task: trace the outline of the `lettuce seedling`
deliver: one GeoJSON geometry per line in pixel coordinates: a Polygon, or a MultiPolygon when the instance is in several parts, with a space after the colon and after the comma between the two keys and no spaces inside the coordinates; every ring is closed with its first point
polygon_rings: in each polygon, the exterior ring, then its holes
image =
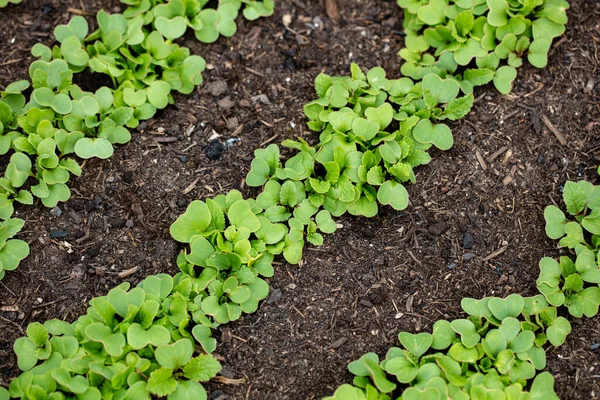
{"type": "Polygon", "coordinates": [[[6,271],[11,271],[16,269],[21,261],[29,255],[29,246],[25,241],[13,238],[23,229],[24,221],[20,219],[6,218],[5,220],[0,222],[0,281],[4,276],[6,271]]]}
{"type": "Polygon", "coordinates": [[[195,354],[196,332],[203,325],[195,325],[193,314],[196,310],[195,299],[207,296],[203,291],[197,291],[190,276],[180,274],[174,277],[162,275],[147,277],[138,287],[130,289],[127,282],[113,289],[105,296],[93,298],[87,313],[72,324],[56,320],[29,324],[27,336],[16,340],[14,347],[18,357],[18,365],[24,372],[10,383],[10,396],[16,398],[64,398],[68,397],[101,398],[101,393],[108,393],[119,398],[151,399],[151,395],[173,398],[206,398],[206,392],[201,383],[209,380],[217,374],[221,368],[220,363],[209,354],[195,354]]]}
{"type": "Polygon", "coordinates": [[[399,0],[398,4],[405,10],[404,26],[407,36],[405,41],[406,47],[398,53],[405,61],[401,71],[414,79],[422,78],[425,74],[433,72],[444,78],[448,77],[460,81],[463,92],[470,93],[474,87],[493,82],[500,93],[509,93],[516,75],[516,68],[520,67],[525,56],[534,67],[543,68],[547,63],[547,55],[553,39],[563,34],[567,20],[566,11],[570,5],[564,0],[543,0],[532,2],[515,2],[504,0],[451,1],[447,0],[399,0]],[[488,60],[491,55],[499,57],[495,60],[488,60]]]}
{"type": "Polygon", "coordinates": [[[518,295],[511,295],[506,298],[464,299],[462,303],[463,308],[470,316],[466,319],[459,319],[451,321],[440,320],[434,324],[432,333],[413,334],[405,332],[399,334],[400,347],[392,347],[381,362],[376,353],[368,353],[348,365],[349,371],[355,375],[353,385],[344,385],[336,390],[333,396],[325,399],[388,399],[401,393],[403,398],[495,398],[533,396],[545,396],[555,399],[552,376],[548,372],[536,373],[546,367],[545,351],[543,347],[548,339],[555,346],[562,344],[570,329],[569,321],[556,315],[556,308],[550,306],[542,296],[524,298],[518,295]],[[524,391],[530,382],[529,392],[524,391]]]}
{"type": "Polygon", "coordinates": [[[22,2],[24,0],[0,0],[0,8],[3,8],[10,4],[18,4],[22,2]]]}

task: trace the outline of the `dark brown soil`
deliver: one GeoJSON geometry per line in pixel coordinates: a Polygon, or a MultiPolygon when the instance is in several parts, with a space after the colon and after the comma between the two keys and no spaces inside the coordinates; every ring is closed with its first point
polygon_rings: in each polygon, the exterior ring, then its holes
{"type": "MultiPolygon", "coordinates": [[[[544,237],[542,209],[548,204],[560,202],[560,186],[568,179],[586,179],[600,183],[594,169],[600,162],[600,1],[574,0],[565,38],[553,47],[548,69],[522,68],[511,96],[500,96],[490,87],[479,91],[473,113],[453,127],[456,142],[453,150],[435,155],[431,164],[418,170],[418,183],[410,188],[412,206],[401,214],[385,207],[375,219],[342,218],[343,229],[327,238],[325,246],[307,250],[301,267],[281,263],[271,283],[273,292],[257,312],[222,330],[222,341],[217,351],[224,365],[221,381],[210,385],[211,399],[315,399],[331,393],[336,386],[351,379],[345,365],[369,350],[384,354],[401,330],[428,330],[436,319],[460,316],[460,298],[515,293],[534,295],[540,257],[559,255],[555,243],[544,237]],[[541,120],[544,114],[569,141],[563,146],[541,120]]],[[[53,212],[38,205],[17,210],[28,221],[23,237],[31,242],[32,256],[0,283],[0,384],[19,374],[11,346],[29,322],[60,318],[72,321],[84,311],[88,301],[126,279],[136,283],[148,275],[162,272],[175,273],[174,260],[179,248],[169,236],[168,227],[191,201],[235,188],[253,194],[242,185],[255,147],[300,135],[313,142],[317,138],[305,128],[302,105],[313,97],[312,83],[317,73],[346,74],[352,60],[365,67],[380,65],[397,77],[400,60],[395,53],[402,47],[401,12],[394,1],[339,1],[342,21],[336,25],[329,20],[321,1],[281,0],[274,17],[250,23],[242,22],[237,36],[209,46],[196,43],[191,37],[182,42],[207,59],[206,84],[190,97],[177,96],[175,105],[141,128],[131,143],[118,149],[112,159],[86,162],[83,176],[72,183],[74,198],[53,212]],[[220,144],[239,137],[238,141],[219,155],[220,144]],[[292,18],[288,29],[281,23],[285,14],[292,18]],[[60,230],[67,238],[51,239],[60,230]],[[217,132],[219,143],[208,141],[217,132]]],[[[118,10],[118,1],[28,0],[0,11],[0,87],[27,75],[31,46],[39,41],[50,44],[52,27],[71,18],[70,7],[92,13],[99,9],[118,10]]],[[[564,346],[548,354],[550,371],[556,376],[556,391],[562,399],[592,399],[600,393],[599,319],[572,320],[575,329],[564,346]]]]}

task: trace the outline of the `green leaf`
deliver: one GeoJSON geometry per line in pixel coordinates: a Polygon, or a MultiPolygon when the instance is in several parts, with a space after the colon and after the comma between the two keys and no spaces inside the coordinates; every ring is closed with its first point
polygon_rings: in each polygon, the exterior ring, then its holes
{"type": "Polygon", "coordinates": [[[177,381],[177,386],[176,390],[172,393],[168,395],[167,400],[207,400],[207,394],[205,389],[200,383],[192,381],[177,381]]]}
{"type": "Polygon", "coordinates": [[[222,367],[218,360],[212,356],[208,355],[201,355],[191,359],[183,369],[184,375],[187,378],[195,381],[206,382],[215,377],[222,367]]]}
{"type": "Polygon", "coordinates": [[[552,375],[548,372],[543,372],[536,376],[532,384],[529,392],[532,400],[559,400],[558,396],[554,393],[554,379],[552,375]]]}
{"type": "Polygon", "coordinates": [[[493,80],[495,86],[498,91],[503,94],[507,94],[511,92],[512,88],[513,82],[517,75],[516,69],[510,66],[502,66],[496,70],[493,80]]]}
{"type": "Polygon", "coordinates": [[[545,208],[544,212],[544,216],[546,223],[545,228],[546,234],[549,238],[554,239],[559,239],[565,235],[565,226],[567,222],[566,218],[564,214],[558,207],[552,205],[545,208]]]}
{"type": "Polygon", "coordinates": [[[423,78],[422,85],[424,90],[429,90],[435,97],[439,103],[448,103],[457,97],[460,89],[458,82],[452,79],[443,79],[436,74],[430,73],[423,78]]]}
{"type": "Polygon", "coordinates": [[[82,138],[76,143],[74,148],[75,152],[78,156],[82,158],[87,159],[95,157],[102,159],[106,159],[111,157],[114,151],[112,144],[106,139],[102,138],[82,138]]]}
{"type": "Polygon", "coordinates": [[[427,333],[412,334],[405,332],[401,332],[399,335],[399,339],[402,345],[413,355],[418,359],[431,347],[433,340],[432,335],[427,333]]]}
{"type": "Polygon", "coordinates": [[[192,342],[188,339],[181,339],[172,344],[165,344],[158,347],[155,352],[156,361],[162,366],[174,370],[185,366],[191,359],[194,350],[192,342]]]}
{"type": "Polygon", "coordinates": [[[383,205],[391,205],[395,209],[400,211],[406,209],[408,205],[408,193],[404,186],[401,184],[392,180],[388,180],[381,185],[377,192],[377,198],[379,202],[383,205]]]}
{"type": "Polygon", "coordinates": [[[503,299],[494,297],[489,300],[488,306],[494,317],[501,321],[508,317],[512,317],[516,318],[523,312],[524,306],[524,300],[522,296],[516,294],[512,294],[503,299]]]}
{"type": "Polygon", "coordinates": [[[192,237],[198,235],[202,235],[211,223],[211,213],[206,203],[196,200],[191,203],[186,210],[170,227],[170,234],[175,240],[184,243],[189,243],[192,237]]]}
{"type": "Polygon", "coordinates": [[[402,354],[396,357],[386,360],[384,370],[390,374],[395,375],[398,382],[403,383],[409,383],[414,380],[417,375],[419,369],[417,365],[402,354]]]}
{"type": "Polygon", "coordinates": [[[176,391],[177,386],[177,382],[172,375],[173,371],[168,368],[162,367],[152,372],[148,380],[147,389],[149,392],[158,396],[166,396],[176,391]]]}
{"type": "Polygon", "coordinates": [[[587,196],[583,186],[571,181],[567,181],[564,187],[563,194],[563,199],[565,203],[568,213],[573,216],[578,215],[584,211],[587,205],[587,196]]]}
{"type": "Polygon", "coordinates": [[[553,346],[557,347],[563,344],[567,336],[571,331],[571,325],[568,320],[562,317],[557,317],[552,323],[546,330],[546,332],[548,339],[553,346]]]}
{"type": "Polygon", "coordinates": [[[256,216],[253,212],[249,202],[245,200],[239,200],[233,203],[227,212],[227,216],[231,225],[239,229],[243,227],[248,228],[251,232],[255,232],[259,230],[261,226],[260,222],[256,216]]]}
{"type": "Polygon", "coordinates": [[[453,138],[451,130],[445,124],[437,124],[433,125],[429,119],[422,119],[414,128],[413,133],[415,140],[423,144],[432,144],[441,150],[449,150],[453,145],[453,138]]]}

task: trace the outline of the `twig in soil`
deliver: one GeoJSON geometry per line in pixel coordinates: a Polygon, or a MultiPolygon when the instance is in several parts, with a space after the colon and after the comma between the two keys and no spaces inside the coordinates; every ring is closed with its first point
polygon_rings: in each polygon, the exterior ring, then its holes
{"type": "Polygon", "coordinates": [[[479,151],[480,150],[476,150],[475,154],[478,161],[480,165],[484,171],[487,170],[487,166],[483,157],[479,151]]]}
{"type": "Polygon", "coordinates": [[[200,179],[200,177],[197,177],[182,193],[182,194],[186,194],[192,191],[196,186],[200,179]]]}
{"type": "Polygon", "coordinates": [[[136,266],[135,267],[122,271],[118,273],[119,278],[125,278],[130,276],[137,272],[139,268],[140,267],[136,266]]]}
{"type": "Polygon", "coordinates": [[[545,114],[541,114],[540,116],[542,120],[548,129],[553,133],[560,143],[563,146],[567,144],[567,141],[562,133],[556,128],[545,114]]]}
{"type": "Polygon", "coordinates": [[[238,385],[246,383],[246,379],[245,378],[233,379],[222,376],[218,376],[214,378],[215,381],[228,385],[238,385]]]}
{"type": "Polygon", "coordinates": [[[41,304],[35,305],[32,306],[33,309],[46,307],[57,303],[67,299],[66,295],[56,300],[41,304]]]}
{"type": "Polygon", "coordinates": [[[277,133],[265,141],[260,144],[260,147],[266,146],[265,145],[270,143],[279,137],[279,133],[277,133]]]}
{"type": "Polygon", "coordinates": [[[231,334],[231,337],[236,339],[245,343],[248,343],[248,340],[240,337],[236,335],[231,334]]]}
{"type": "Polygon", "coordinates": [[[423,265],[422,262],[415,257],[411,250],[407,250],[407,252],[409,255],[417,264],[422,265],[423,265]]]}
{"type": "Polygon", "coordinates": [[[18,324],[10,320],[0,316],[0,320],[1,320],[10,324],[16,327],[20,331],[21,335],[25,336],[25,333],[22,327],[18,324]]]}
{"type": "Polygon", "coordinates": [[[304,319],[306,319],[305,315],[294,305],[290,306],[304,319]]]}
{"type": "Polygon", "coordinates": [[[14,296],[17,297],[16,293],[15,293],[3,283],[0,280],[0,285],[14,296]]]}
{"type": "Polygon", "coordinates": [[[506,146],[504,146],[498,150],[494,153],[487,159],[488,163],[492,163],[495,159],[507,150],[509,148],[506,146]]]}
{"type": "Polygon", "coordinates": [[[260,77],[265,78],[265,75],[262,73],[253,69],[248,67],[244,67],[245,70],[260,77]]]}
{"type": "Polygon", "coordinates": [[[500,255],[506,251],[508,247],[509,246],[504,246],[498,250],[491,253],[482,260],[485,262],[486,262],[500,255]]]}

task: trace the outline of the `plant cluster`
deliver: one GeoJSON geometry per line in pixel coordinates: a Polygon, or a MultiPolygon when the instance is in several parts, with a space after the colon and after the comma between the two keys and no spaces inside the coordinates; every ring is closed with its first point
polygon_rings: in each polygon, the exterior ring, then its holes
{"type": "Polygon", "coordinates": [[[200,382],[208,381],[220,371],[222,365],[210,354],[215,345],[207,336],[207,329],[198,313],[202,299],[201,294],[195,291],[196,284],[189,275],[179,274],[174,277],[163,274],[149,277],[131,290],[128,283],[121,284],[106,295],[92,299],[87,313],[72,324],[54,319],[41,324],[36,322],[29,325],[25,336],[18,339],[14,345],[19,367],[24,372],[10,383],[8,393],[0,391],[0,398],[43,399],[59,400],[68,398],[89,399],[150,399],[153,395],[171,400],[194,399],[207,399],[207,394],[200,382]]]}
{"type": "Polygon", "coordinates": [[[0,8],[3,8],[10,4],[18,4],[22,2],[24,0],[0,0],[0,8]]]}
{"type": "Polygon", "coordinates": [[[391,348],[381,363],[376,353],[367,353],[358,360],[349,364],[348,369],[355,375],[354,386],[342,385],[329,400],[380,400],[396,398],[409,399],[525,399],[542,398],[555,399],[552,376],[547,371],[536,376],[536,372],[546,368],[546,355],[543,346],[549,343],[553,346],[560,346],[572,329],[568,320],[557,315],[557,308],[550,306],[542,295],[527,298],[514,294],[504,298],[489,297],[481,300],[463,299],[462,308],[470,317],[451,321],[439,320],[434,324],[432,333],[413,334],[405,332],[399,334],[400,347],[391,348]],[[525,390],[531,382],[529,391],[525,390]]]}
{"type": "Polygon", "coordinates": [[[248,20],[255,20],[261,17],[271,16],[274,12],[275,0],[219,0],[217,8],[209,8],[209,0],[120,0],[129,6],[123,13],[128,18],[141,17],[144,25],[152,24],[153,28],[169,40],[173,40],[182,37],[189,28],[194,31],[196,38],[203,43],[214,43],[220,36],[231,37],[237,32],[236,20],[241,9],[244,17],[248,20]]]}
{"type": "Polygon", "coordinates": [[[571,315],[579,318],[583,316],[592,317],[597,314],[600,303],[600,261],[599,257],[600,241],[600,186],[596,186],[586,181],[566,182],[563,191],[563,198],[568,216],[556,206],[548,206],[545,210],[544,215],[546,222],[546,234],[553,239],[560,239],[559,245],[574,252],[573,259],[569,256],[560,256],[560,263],[550,258],[544,258],[540,263],[540,275],[537,281],[538,289],[552,305],[557,306],[565,305],[571,315]]]}
{"type": "Polygon", "coordinates": [[[427,151],[433,146],[441,150],[452,148],[453,138],[450,128],[441,121],[458,120],[469,112],[473,103],[473,95],[458,97],[460,88],[456,81],[429,74],[420,82],[415,83],[410,78],[388,79],[383,69],[377,66],[365,73],[353,63],[351,76],[334,78],[320,73],[315,82],[318,99],[304,106],[310,129],[320,132],[319,143],[313,148],[303,141],[283,141],[283,146],[295,149],[299,152],[282,164],[279,160],[279,149],[274,146],[265,150],[257,150],[246,181],[249,186],[265,186],[265,194],[261,194],[257,200],[268,196],[276,201],[271,206],[310,207],[312,215],[322,208],[337,217],[345,213],[372,217],[378,213],[378,203],[402,210],[408,206],[408,194],[403,184],[415,181],[414,168],[429,163],[431,158],[427,151]],[[291,204],[278,198],[280,188],[296,188],[298,200],[291,204]]]}
{"type": "Polygon", "coordinates": [[[421,79],[428,73],[433,72],[441,76],[456,79],[465,93],[471,93],[474,87],[492,82],[501,94],[510,92],[519,67],[522,65],[524,56],[534,67],[541,68],[547,66],[547,57],[553,39],[563,34],[567,20],[566,11],[569,7],[568,1],[561,0],[398,0],[398,4],[404,9],[405,48],[398,53],[406,61],[402,68],[402,73],[415,79],[421,79]]]}
{"type": "MultiPolygon", "coordinates": [[[[40,59],[30,65],[30,79],[13,83],[0,93],[0,155],[12,153],[10,161],[0,182],[0,219],[5,220],[13,215],[15,202],[30,205],[37,197],[48,208],[70,199],[71,194],[67,183],[72,175],[81,176],[81,167],[74,156],[84,159],[95,157],[105,159],[112,156],[115,144],[123,144],[132,140],[129,129],[138,127],[140,121],[151,119],[158,110],[173,104],[173,91],[189,95],[201,82],[206,63],[202,57],[190,54],[189,49],[170,42],[181,35],[173,35],[181,17],[174,15],[182,9],[187,13],[199,39],[206,42],[215,41],[211,31],[218,28],[224,35],[231,36],[236,31],[225,27],[234,24],[238,11],[243,8],[244,17],[251,19],[273,14],[274,1],[236,0],[222,0],[217,10],[205,8],[208,2],[203,0],[191,1],[173,0],[167,3],[145,0],[124,2],[130,6],[125,14],[108,14],[102,10],[96,16],[98,29],[90,34],[88,22],[82,16],[75,16],[65,25],[56,26],[54,33],[57,44],[51,48],[37,43],[32,49],[32,54],[40,59]],[[112,80],[112,87],[101,86],[94,92],[84,91],[73,82],[73,75],[83,72],[106,75],[112,80]]],[[[12,262],[7,262],[8,266],[0,271],[14,269],[12,262]]]]}

